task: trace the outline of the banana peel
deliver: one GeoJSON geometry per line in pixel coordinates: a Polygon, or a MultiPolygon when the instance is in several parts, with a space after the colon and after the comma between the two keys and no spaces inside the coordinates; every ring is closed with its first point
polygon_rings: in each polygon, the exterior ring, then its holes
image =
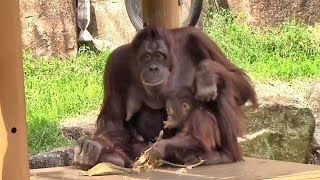
{"type": "Polygon", "coordinates": [[[87,171],[78,171],[79,174],[85,176],[96,176],[111,175],[115,175],[131,173],[138,173],[142,171],[143,171],[147,172],[152,170],[157,167],[161,166],[160,159],[154,158],[156,157],[151,156],[150,151],[151,147],[144,152],[134,164],[132,169],[130,168],[126,168],[119,166],[106,162],[100,163],[96,165],[87,171]]]}
{"type": "Polygon", "coordinates": [[[185,170],[186,171],[191,169],[194,167],[201,165],[206,160],[200,160],[198,163],[190,165],[182,165],[171,163],[161,159],[154,157],[150,154],[150,149],[152,148],[148,148],[140,157],[134,164],[132,169],[130,168],[126,168],[119,166],[106,162],[100,163],[96,165],[87,171],[78,171],[79,174],[85,176],[94,176],[113,175],[126,174],[131,173],[148,172],[154,169],[163,165],[164,164],[170,165],[174,167],[179,167],[185,170]]]}
{"type": "Polygon", "coordinates": [[[115,175],[131,173],[134,171],[130,168],[126,168],[118,166],[115,165],[107,162],[103,162],[96,165],[87,171],[79,171],[77,172],[81,175],[88,176],[96,176],[111,175],[115,175]]]}
{"type": "Polygon", "coordinates": [[[148,172],[152,170],[157,167],[160,167],[162,164],[161,159],[155,158],[157,157],[152,156],[150,152],[151,148],[150,148],[146,150],[133,165],[133,171],[137,173],[141,172],[142,171],[148,172]]]}
{"type": "Polygon", "coordinates": [[[205,162],[206,161],[200,158],[199,157],[199,162],[195,164],[184,165],[172,163],[155,157],[150,153],[151,148],[150,148],[146,150],[134,164],[133,167],[133,171],[137,173],[143,171],[147,172],[152,170],[165,164],[168,165],[175,167],[179,167],[186,170],[190,170],[195,167],[198,166],[199,166],[205,162]]]}

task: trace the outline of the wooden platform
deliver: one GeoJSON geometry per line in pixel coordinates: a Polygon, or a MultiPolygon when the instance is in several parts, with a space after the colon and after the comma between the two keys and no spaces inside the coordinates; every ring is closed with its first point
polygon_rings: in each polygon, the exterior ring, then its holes
{"type": "Polygon", "coordinates": [[[187,180],[200,179],[242,179],[246,180],[257,179],[293,179],[297,180],[314,179],[320,179],[320,166],[279,161],[257,159],[251,158],[245,158],[244,162],[229,164],[211,166],[201,167],[197,167],[183,174],[178,174],[174,171],[178,169],[158,169],[151,172],[135,174],[121,175],[98,176],[90,177],[82,176],[77,174],[77,170],[72,167],[63,167],[31,170],[31,180],[56,180],[60,179],[69,180],[102,180],[125,179],[129,180],[134,179],[148,179],[152,180],[181,179],[187,180]]]}

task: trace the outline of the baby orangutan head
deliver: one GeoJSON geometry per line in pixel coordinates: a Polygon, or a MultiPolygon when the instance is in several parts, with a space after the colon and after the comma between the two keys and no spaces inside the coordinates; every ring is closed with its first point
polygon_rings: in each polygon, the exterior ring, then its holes
{"type": "Polygon", "coordinates": [[[184,88],[177,91],[171,92],[168,93],[166,97],[166,108],[168,116],[167,121],[164,121],[165,126],[163,127],[168,129],[177,128],[181,128],[181,125],[182,127],[184,121],[188,118],[189,114],[194,107],[195,104],[192,92],[188,88],[184,88]]]}

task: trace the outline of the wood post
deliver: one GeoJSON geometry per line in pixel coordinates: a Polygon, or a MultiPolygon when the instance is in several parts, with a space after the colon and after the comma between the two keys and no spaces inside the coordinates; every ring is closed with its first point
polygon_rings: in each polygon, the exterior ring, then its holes
{"type": "Polygon", "coordinates": [[[149,25],[155,26],[159,26],[172,29],[173,28],[178,28],[179,26],[179,11],[178,0],[142,0],[143,16],[144,25],[150,26],[149,25]]]}
{"type": "Polygon", "coordinates": [[[7,1],[2,1],[0,8],[0,82],[0,172],[1,174],[0,179],[5,180],[22,180],[29,179],[28,153],[26,124],[25,101],[24,91],[23,74],[22,54],[21,43],[21,31],[19,7],[19,0],[9,0],[7,1]]]}

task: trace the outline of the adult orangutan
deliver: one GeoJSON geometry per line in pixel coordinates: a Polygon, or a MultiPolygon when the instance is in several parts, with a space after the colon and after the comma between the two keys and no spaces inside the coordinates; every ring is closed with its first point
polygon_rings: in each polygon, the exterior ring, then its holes
{"type": "Polygon", "coordinates": [[[193,27],[188,27],[170,30],[159,28],[147,27],[136,35],[132,42],[115,49],[109,56],[104,75],[104,98],[100,113],[97,120],[97,129],[93,137],[79,141],[75,148],[75,163],[81,168],[89,168],[100,162],[106,161],[122,166],[130,167],[134,159],[153,142],[163,128],[163,123],[167,116],[164,96],[167,91],[174,90],[181,86],[190,87],[195,87],[194,95],[197,100],[205,101],[216,118],[221,138],[221,147],[207,157],[213,164],[220,163],[235,162],[242,159],[239,146],[237,141],[242,113],[239,112],[240,106],[249,101],[256,105],[257,102],[255,92],[247,75],[228,60],[226,56],[220,49],[205,33],[193,27]],[[144,138],[137,141],[136,134],[144,138]]]}

